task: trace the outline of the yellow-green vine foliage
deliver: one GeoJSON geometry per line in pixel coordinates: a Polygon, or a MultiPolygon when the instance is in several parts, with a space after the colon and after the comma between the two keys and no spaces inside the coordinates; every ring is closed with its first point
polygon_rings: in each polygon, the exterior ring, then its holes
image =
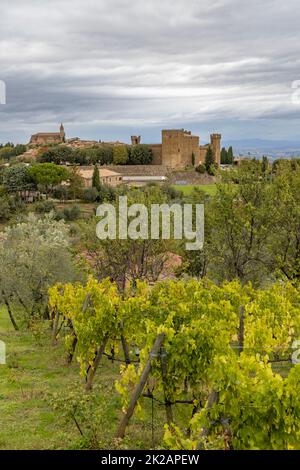
{"type": "MultiPolygon", "coordinates": [[[[131,348],[136,347],[140,348],[140,365],[121,366],[120,377],[115,386],[123,399],[123,411],[128,406],[129,398],[149,357],[149,353],[158,333],[165,333],[165,339],[161,353],[152,363],[151,372],[146,388],[158,399],[163,401],[165,393],[171,402],[188,401],[189,412],[170,428],[165,428],[165,446],[174,449],[193,449],[200,445],[204,448],[221,449],[229,446],[235,449],[280,449],[300,447],[300,366],[291,363],[293,341],[300,339],[300,292],[293,284],[278,283],[265,290],[256,290],[250,285],[242,286],[236,281],[218,286],[207,280],[188,280],[159,282],[151,288],[142,282],[133,289],[130,285],[122,297],[118,292],[116,286],[108,280],[99,283],[91,278],[87,285],[73,284],[59,285],[50,289],[50,305],[72,321],[78,339],[77,354],[81,365],[92,362],[94,353],[106,334],[112,339],[120,337],[121,331],[131,348]],[[88,292],[92,299],[86,313],[82,313],[82,306],[88,292]],[[244,324],[243,345],[239,344],[241,316],[244,324]],[[209,399],[214,392],[218,398],[208,407],[209,399]],[[166,371],[162,374],[162,360],[166,365],[166,371]],[[189,428],[191,437],[186,437],[189,428]]],[[[143,411],[145,401],[141,397],[137,409],[143,411]]]]}

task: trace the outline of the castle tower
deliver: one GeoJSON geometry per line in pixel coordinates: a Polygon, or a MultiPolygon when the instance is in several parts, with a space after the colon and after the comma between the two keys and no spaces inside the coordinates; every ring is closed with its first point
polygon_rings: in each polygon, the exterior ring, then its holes
{"type": "Polygon", "coordinates": [[[65,142],[66,138],[65,140],[65,133],[63,124],[61,122],[60,129],[60,133],[61,141],[64,142],[65,142]]]}
{"type": "Polygon", "coordinates": [[[186,167],[190,167],[194,158],[197,163],[199,160],[199,136],[193,136],[191,132],[184,129],[162,130],[162,163],[165,167],[183,169],[186,167]]]}
{"type": "Polygon", "coordinates": [[[212,133],[210,137],[211,141],[211,145],[214,155],[215,163],[219,166],[221,162],[221,134],[218,134],[214,133],[213,135],[212,133]]]}
{"type": "Polygon", "coordinates": [[[141,141],[141,136],[131,136],[131,141],[132,145],[139,145],[141,141]]]}

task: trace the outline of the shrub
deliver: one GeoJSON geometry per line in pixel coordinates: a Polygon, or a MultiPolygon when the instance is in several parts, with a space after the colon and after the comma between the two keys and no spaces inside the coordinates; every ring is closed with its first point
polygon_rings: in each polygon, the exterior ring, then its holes
{"type": "Polygon", "coordinates": [[[73,425],[74,431],[78,432],[79,437],[75,447],[81,449],[95,449],[112,448],[111,433],[106,431],[110,428],[110,418],[117,419],[115,410],[112,412],[104,395],[102,386],[96,386],[94,391],[88,394],[81,390],[77,390],[76,387],[68,388],[62,392],[55,392],[48,395],[48,403],[57,415],[67,423],[73,425]]]}
{"type": "Polygon", "coordinates": [[[49,213],[54,210],[55,210],[55,205],[52,201],[46,200],[47,201],[42,201],[38,202],[35,206],[35,212],[41,214],[45,213],[49,213]]]}
{"type": "Polygon", "coordinates": [[[8,195],[0,197],[0,221],[7,221],[15,214],[22,209],[23,213],[26,212],[25,205],[22,200],[17,196],[11,195],[7,196],[8,195]]]}
{"type": "Polygon", "coordinates": [[[65,221],[72,221],[77,220],[80,216],[81,214],[81,210],[77,205],[70,207],[65,207],[63,210],[63,217],[65,221]]]}
{"type": "Polygon", "coordinates": [[[206,169],[204,165],[203,164],[199,164],[195,169],[198,173],[203,174],[206,172],[206,169]]]}
{"type": "Polygon", "coordinates": [[[69,198],[69,189],[67,186],[61,185],[57,185],[53,190],[52,195],[54,199],[65,200],[69,198]]]}
{"type": "Polygon", "coordinates": [[[84,190],[82,195],[82,199],[87,202],[95,202],[97,199],[99,195],[98,191],[95,187],[91,187],[84,190]]]}
{"type": "Polygon", "coordinates": [[[5,198],[0,198],[0,221],[7,221],[10,217],[11,216],[10,207],[9,201],[5,198]]]}
{"type": "Polygon", "coordinates": [[[215,164],[212,165],[208,168],[207,173],[212,176],[214,176],[216,173],[217,168],[215,164]]]}
{"type": "Polygon", "coordinates": [[[115,189],[111,186],[107,185],[102,185],[98,194],[98,199],[96,199],[100,202],[102,202],[105,200],[110,202],[115,200],[116,193],[115,189]]]}
{"type": "Polygon", "coordinates": [[[173,200],[182,199],[183,195],[182,191],[176,189],[170,185],[166,185],[162,187],[162,191],[167,195],[168,200],[173,200]]]}

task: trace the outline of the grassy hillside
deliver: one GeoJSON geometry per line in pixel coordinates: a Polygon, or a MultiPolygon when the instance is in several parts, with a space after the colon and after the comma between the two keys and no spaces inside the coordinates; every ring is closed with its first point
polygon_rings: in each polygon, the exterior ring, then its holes
{"type": "MultiPolygon", "coordinates": [[[[80,435],[74,423],[65,419],[60,411],[54,411],[51,402],[52,396],[56,393],[61,397],[72,392],[76,393],[84,390],[84,383],[79,373],[79,368],[76,362],[71,366],[65,366],[65,349],[62,341],[56,348],[50,345],[49,332],[40,333],[38,328],[33,332],[16,332],[11,328],[5,309],[0,309],[0,339],[6,343],[7,351],[7,365],[0,365],[0,414],[1,418],[0,435],[0,449],[75,449],[90,446],[89,442],[80,435]]],[[[106,357],[96,377],[95,388],[100,404],[97,410],[93,410],[97,415],[97,438],[101,448],[112,448],[118,446],[113,438],[120,416],[121,406],[119,396],[115,390],[114,383],[118,375],[119,363],[112,364],[106,357]]],[[[148,399],[147,424],[138,418],[134,418],[128,430],[128,434],[122,446],[132,448],[150,448],[159,446],[162,437],[161,433],[163,414],[160,406],[155,406],[153,427],[154,441],[152,439],[151,403],[148,399]]],[[[84,430],[87,424],[85,416],[81,424],[84,430]]],[[[91,420],[96,420],[95,416],[91,416],[91,420]]]]}

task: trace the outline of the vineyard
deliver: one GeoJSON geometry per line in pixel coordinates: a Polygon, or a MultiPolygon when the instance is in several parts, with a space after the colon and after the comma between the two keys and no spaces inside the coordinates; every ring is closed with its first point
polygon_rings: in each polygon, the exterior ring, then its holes
{"type": "MultiPolygon", "coordinates": [[[[154,204],[205,204],[205,233],[203,250],[185,250],[185,240],[135,239],[100,240],[96,234],[97,219],[93,216],[67,222],[51,211],[44,214],[32,212],[4,227],[0,244],[1,278],[0,340],[7,351],[0,369],[0,449],[96,449],[213,450],[300,449],[300,240],[300,219],[299,206],[300,164],[295,161],[273,163],[253,161],[222,173],[214,195],[209,196],[196,189],[187,196],[171,187],[150,185],[140,188],[123,188],[120,194],[128,196],[129,204],[143,204],[147,210],[154,204]],[[15,421],[21,424],[16,432],[15,421]]],[[[118,209],[117,199],[111,203],[118,209]]]]}
{"type": "MultiPolygon", "coordinates": [[[[52,345],[65,341],[67,363],[78,360],[86,398],[92,391],[95,379],[101,375],[104,361],[109,360],[113,367],[118,364],[119,376],[114,385],[120,395],[122,403],[114,436],[115,442],[120,442],[126,436],[133,414],[150,423],[149,403],[166,409],[160,424],[163,435],[162,448],[179,449],[297,449],[300,443],[300,367],[297,363],[297,342],[300,336],[300,291],[290,283],[278,283],[265,290],[254,289],[250,284],[243,286],[236,281],[218,286],[207,280],[189,280],[160,282],[151,287],[143,282],[137,282],[120,293],[114,283],[106,279],[100,283],[91,277],[85,285],[78,283],[58,284],[49,289],[49,302],[52,318],[52,345]]],[[[57,407],[63,406],[58,400],[57,407]]]]}

